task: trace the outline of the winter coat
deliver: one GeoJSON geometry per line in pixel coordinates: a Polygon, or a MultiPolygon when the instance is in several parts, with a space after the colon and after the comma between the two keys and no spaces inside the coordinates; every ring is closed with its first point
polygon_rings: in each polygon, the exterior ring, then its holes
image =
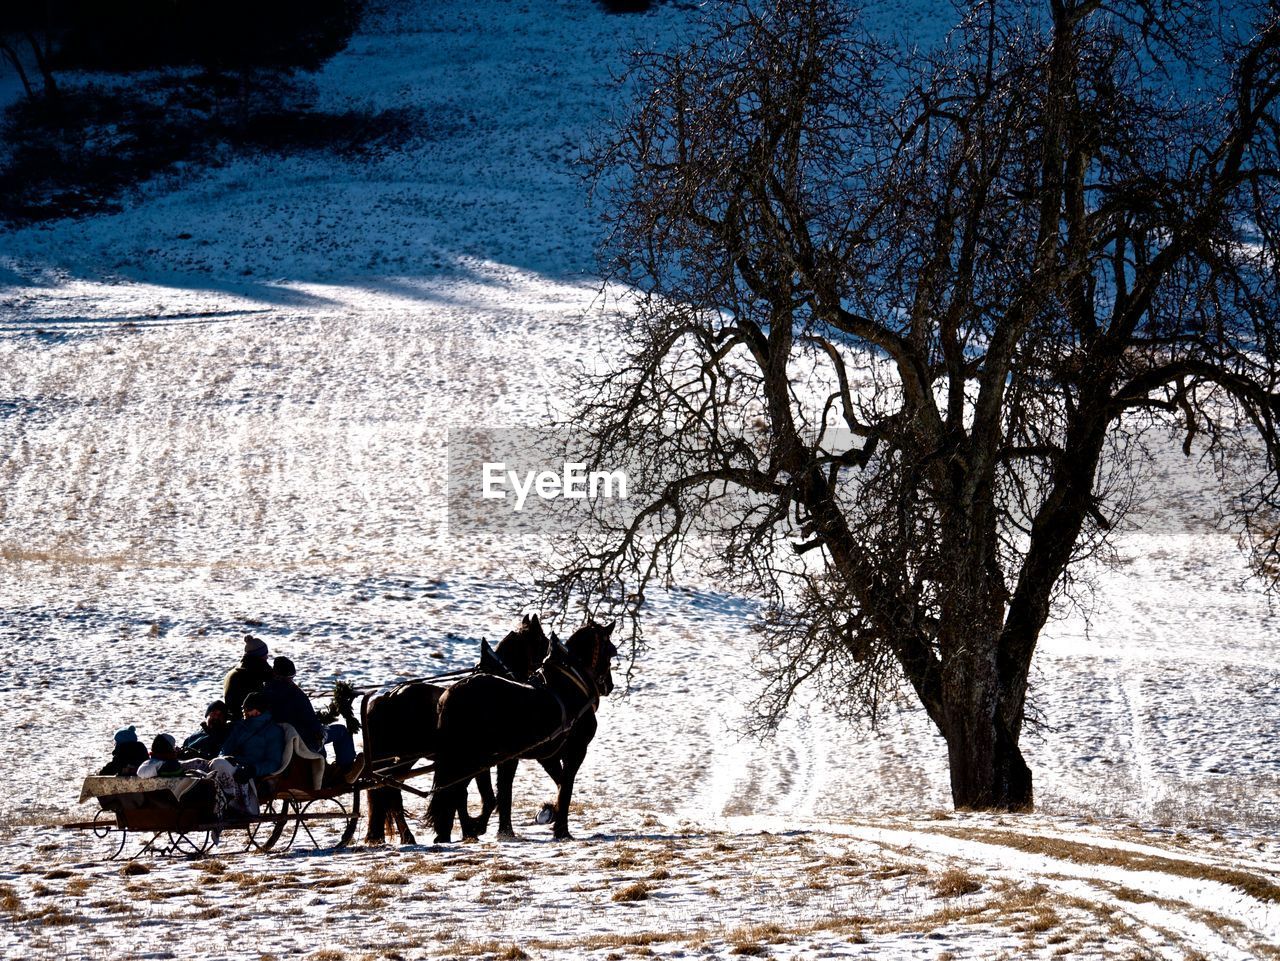
{"type": "Polygon", "coordinates": [[[182,747],[187,754],[210,760],[222,753],[221,748],[230,730],[230,725],[225,723],[215,730],[211,730],[207,722],[201,724],[200,730],[190,735],[184,741],[182,747]]]}
{"type": "Polygon", "coordinates": [[[184,771],[182,763],[176,759],[167,759],[153,758],[138,767],[137,777],[145,779],[160,777],[179,777],[183,775],[184,771]]]}
{"type": "Polygon", "coordinates": [[[239,666],[229,671],[224,680],[224,695],[223,699],[226,704],[228,717],[235,722],[242,718],[242,706],[245,698],[251,693],[262,690],[265,683],[272,678],[271,668],[265,658],[245,654],[239,666]]]}
{"type": "Polygon", "coordinates": [[[99,774],[103,776],[134,775],[138,766],[148,760],[149,756],[147,749],[138,740],[115,744],[111,761],[100,770],[99,774]]]}
{"type": "Polygon", "coordinates": [[[249,768],[255,777],[263,777],[275,773],[281,766],[285,744],[283,729],[275,722],[270,713],[262,713],[255,717],[242,719],[233,725],[222,747],[222,754],[233,759],[236,763],[249,768]]]}
{"type": "Polygon", "coordinates": [[[272,717],[279,723],[292,725],[307,745],[314,751],[320,750],[324,741],[324,726],[318,717],[308,697],[291,679],[275,677],[266,683],[263,691],[268,700],[272,717]]]}

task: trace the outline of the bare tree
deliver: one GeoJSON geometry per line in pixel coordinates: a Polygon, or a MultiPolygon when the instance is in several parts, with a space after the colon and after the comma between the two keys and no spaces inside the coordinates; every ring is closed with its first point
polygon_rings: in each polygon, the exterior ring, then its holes
{"type": "Polygon", "coordinates": [[[586,390],[580,416],[597,463],[630,463],[644,499],[625,522],[602,516],[559,574],[561,597],[620,598],[634,605],[694,555],[725,583],[765,598],[763,658],[772,681],[760,704],[764,723],[776,723],[800,684],[815,681],[838,711],[871,716],[904,681],[948,743],[953,801],[958,807],[1030,809],[1033,780],[1019,748],[1035,644],[1077,561],[1097,551],[1136,491],[1150,430],[1182,431],[1188,451],[1215,452],[1263,565],[1277,555],[1273,529],[1254,522],[1275,508],[1280,376],[1278,329],[1280,230],[1280,24],[1273,4],[1228,24],[1178,0],[1049,0],[1047,6],[977,3],[934,54],[900,57],[868,36],[836,0],[763,0],[718,5],[697,41],[683,50],[638,54],[630,79],[641,100],[596,160],[614,206],[608,273],[639,290],[627,360],[586,390]]]}
{"type": "MultiPolygon", "coordinates": [[[[49,63],[49,36],[50,30],[46,29],[45,46],[41,47],[31,30],[24,30],[23,34],[32,52],[33,61],[39,70],[43,81],[43,96],[46,101],[56,100],[59,93],[57,83],[49,63]]],[[[0,53],[10,64],[19,77],[28,101],[35,101],[37,97],[22,62],[21,54],[4,35],[0,35],[0,53]]]]}

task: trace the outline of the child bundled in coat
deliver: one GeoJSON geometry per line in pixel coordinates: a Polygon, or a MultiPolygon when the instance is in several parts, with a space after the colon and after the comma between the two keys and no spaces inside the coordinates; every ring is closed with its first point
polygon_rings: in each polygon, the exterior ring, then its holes
{"type": "Polygon", "coordinates": [[[148,751],[138,740],[135,727],[131,725],[115,731],[112,759],[98,773],[104,776],[134,776],[139,766],[148,760],[148,751]]]}

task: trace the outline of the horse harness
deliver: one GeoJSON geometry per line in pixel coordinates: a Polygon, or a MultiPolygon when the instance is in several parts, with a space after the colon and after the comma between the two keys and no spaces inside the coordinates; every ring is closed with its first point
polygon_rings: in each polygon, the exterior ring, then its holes
{"type": "MultiPolygon", "coordinates": [[[[601,693],[593,672],[588,680],[573,664],[548,661],[529,681],[527,686],[544,689],[553,697],[560,712],[561,718],[560,724],[552,733],[515,753],[494,759],[483,767],[460,778],[435,788],[430,792],[412,792],[427,796],[468,781],[483,771],[534,751],[568,734],[589,710],[594,712],[598,709],[601,693]],[[546,683],[545,673],[550,668],[555,668],[575,686],[587,699],[571,718],[563,699],[555,689],[546,683]]],[[[599,646],[593,653],[593,666],[599,661],[599,646]]]]}
{"type": "MultiPolygon", "coordinates": [[[[513,683],[544,689],[553,697],[560,712],[560,724],[551,734],[514,754],[499,758],[459,779],[428,791],[422,791],[402,782],[393,783],[384,775],[379,778],[379,772],[371,772],[374,779],[422,797],[430,797],[436,792],[468,781],[484,770],[521,756],[527,751],[533,751],[569,733],[588,711],[597,712],[601,695],[595,672],[601,653],[601,647],[598,643],[593,649],[589,676],[585,676],[573,663],[549,661],[525,683],[511,679],[513,683]],[[586,697],[584,704],[570,717],[563,699],[555,689],[546,683],[545,674],[550,667],[556,669],[586,697]]],[[[365,694],[361,706],[362,719],[367,723],[368,702],[375,693],[391,693],[385,690],[365,694]]],[[[409,684],[437,679],[426,678],[404,681],[392,686],[391,691],[396,691],[409,684]]],[[[478,672],[474,670],[450,673],[473,675],[478,672]]],[[[500,658],[496,658],[504,669],[511,670],[500,658]]],[[[573,655],[564,648],[564,653],[574,660],[573,655]]],[[[443,680],[444,674],[436,677],[443,680]]]]}

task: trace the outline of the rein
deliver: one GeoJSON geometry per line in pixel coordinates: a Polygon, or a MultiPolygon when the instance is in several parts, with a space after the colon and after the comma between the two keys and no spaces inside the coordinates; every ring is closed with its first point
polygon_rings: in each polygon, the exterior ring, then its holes
{"type": "Polygon", "coordinates": [[[544,674],[548,667],[558,669],[562,675],[569,679],[580,692],[589,699],[593,706],[598,706],[598,700],[601,695],[597,684],[593,683],[589,686],[586,678],[571,664],[549,663],[543,666],[544,674]]]}
{"type": "MultiPolygon", "coordinates": [[[[357,694],[368,696],[383,691],[392,691],[409,684],[422,683],[438,681],[460,679],[474,672],[475,667],[450,671],[428,676],[401,679],[389,684],[385,684],[375,687],[353,687],[352,690],[357,694]]],[[[318,699],[324,695],[305,692],[309,698],[318,699]]]]}

